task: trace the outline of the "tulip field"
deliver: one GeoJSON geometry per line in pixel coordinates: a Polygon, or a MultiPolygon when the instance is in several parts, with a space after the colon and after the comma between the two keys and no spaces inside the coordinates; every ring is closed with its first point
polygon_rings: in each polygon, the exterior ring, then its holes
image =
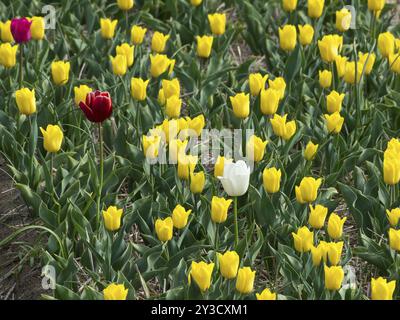
{"type": "Polygon", "coordinates": [[[19,299],[14,289],[24,287],[18,278],[31,267],[40,271],[32,281],[40,292],[32,299],[91,300],[400,300],[400,5],[390,0],[95,0],[60,0],[48,1],[0,0],[0,145],[1,171],[16,191],[28,213],[29,223],[10,223],[11,216],[18,220],[19,211],[0,208],[0,299],[19,299]]]}

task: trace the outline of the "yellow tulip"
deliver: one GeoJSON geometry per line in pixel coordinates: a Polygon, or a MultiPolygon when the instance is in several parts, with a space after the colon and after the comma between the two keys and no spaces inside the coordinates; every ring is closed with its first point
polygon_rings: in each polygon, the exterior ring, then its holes
{"type": "Polygon", "coordinates": [[[197,55],[202,58],[208,58],[211,54],[212,47],[213,43],[213,37],[211,36],[206,36],[206,35],[201,37],[199,36],[196,37],[197,43],[197,55]]]}
{"type": "Polygon", "coordinates": [[[295,47],[296,46],[297,32],[296,27],[292,25],[285,25],[283,28],[279,28],[279,34],[280,46],[283,50],[288,51],[292,51],[295,47]]]}
{"type": "MultiPolygon", "coordinates": [[[[383,174],[384,182],[389,185],[395,185],[399,183],[400,179],[400,160],[393,157],[388,157],[387,155],[384,159],[383,164],[383,174]]],[[[387,152],[386,155],[388,154],[387,152]]]]}
{"type": "Polygon", "coordinates": [[[196,7],[200,5],[201,4],[203,0],[190,0],[191,5],[196,7]]]}
{"type": "Polygon", "coordinates": [[[340,31],[340,32],[344,32],[350,29],[351,22],[352,18],[351,12],[347,9],[346,8],[342,8],[340,11],[336,11],[336,29],[340,31]]]}
{"type": "Polygon", "coordinates": [[[196,283],[201,291],[203,292],[209,289],[211,285],[211,280],[212,274],[214,267],[214,263],[210,263],[208,264],[202,261],[198,263],[194,261],[192,261],[191,268],[189,275],[189,284],[191,280],[192,277],[196,283]]]}
{"type": "Polygon", "coordinates": [[[178,204],[174,209],[172,213],[173,226],[178,229],[183,229],[187,224],[189,215],[191,214],[192,210],[187,210],[186,212],[185,208],[178,204]]]}
{"type": "Polygon", "coordinates": [[[295,186],[295,192],[297,201],[302,204],[312,202],[316,200],[319,187],[321,186],[322,180],[321,178],[315,179],[312,177],[304,177],[301,181],[299,186],[295,186]]]}
{"type": "Polygon", "coordinates": [[[326,120],[327,124],[327,128],[329,133],[337,134],[340,133],[341,130],[344,122],[344,118],[340,116],[340,113],[338,112],[334,112],[334,113],[330,115],[326,114],[324,116],[326,120]]]}
{"type": "Polygon", "coordinates": [[[292,234],[294,241],[294,246],[297,252],[306,252],[310,251],[313,245],[314,233],[309,230],[305,225],[297,230],[297,233],[292,232],[292,234]]]}
{"type": "Polygon", "coordinates": [[[115,75],[122,76],[126,74],[128,65],[127,64],[127,60],[125,55],[121,54],[118,54],[114,57],[110,56],[112,67],[113,72],[115,75]]]}
{"type": "Polygon", "coordinates": [[[315,144],[311,141],[309,141],[304,151],[304,158],[308,161],[309,161],[313,160],[317,152],[319,144],[315,144]]]}
{"type": "Polygon", "coordinates": [[[324,62],[333,62],[338,55],[343,45],[343,37],[338,35],[326,35],[321,38],[323,39],[318,41],[318,45],[321,57],[324,62]]]}
{"type": "Polygon", "coordinates": [[[228,251],[223,254],[217,253],[219,263],[220,267],[220,271],[222,276],[227,279],[234,279],[236,276],[238,272],[239,265],[240,259],[238,254],[234,251],[228,251]]]}
{"type": "Polygon", "coordinates": [[[389,61],[390,69],[398,74],[400,74],[400,53],[396,53],[398,54],[390,54],[389,57],[389,61]]]}
{"type": "Polygon", "coordinates": [[[341,78],[345,75],[347,62],[348,58],[347,57],[343,57],[339,55],[338,54],[335,58],[335,63],[338,75],[341,78]]]}
{"type": "Polygon", "coordinates": [[[214,171],[214,176],[217,177],[223,177],[225,162],[229,163],[232,162],[232,159],[228,159],[222,156],[218,156],[217,160],[215,164],[214,171]]]}
{"type": "Polygon", "coordinates": [[[185,152],[188,142],[188,140],[183,141],[179,139],[174,139],[169,142],[169,162],[170,164],[174,164],[177,163],[178,159],[178,156],[182,156],[186,153],[185,152]]]}
{"type": "Polygon", "coordinates": [[[11,68],[15,66],[16,64],[16,56],[18,48],[18,45],[13,46],[12,47],[10,43],[3,43],[5,44],[0,44],[0,65],[1,65],[7,68],[11,68]]]}
{"type": "Polygon", "coordinates": [[[70,68],[70,62],[58,61],[54,61],[51,65],[51,69],[53,82],[57,85],[64,85],[68,82],[69,78],[70,68]]]}
{"type": "Polygon", "coordinates": [[[166,35],[160,32],[156,31],[153,35],[151,44],[151,48],[154,52],[159,53],[161,53],[165,51],[166,44],[169,38],[170,38],[170,34],[166,35]]]}
{"type": "Polygon", "coordinates": [[[0,22],[0,35],[1,41],[6,42],[13,42],[14,40],[14,39],[11,32],[11,21],[9,20],[5,22],[4,23],[0,22]]]}
{"type": "Polygon", "coordinates": [[[318,18],[322,15],[324,7],[325,1],[326,0],[308,0],[308,16],[311,18],[318,18]]]}
{"type": "Polygon", "coordinates": [[[396,230],[392,228],[390,228],[389,231],[389,244],[390,248],[396,251],[400,251],[400,230],[396,230]]]}
{"type": "Polygon", "coordinates": [[[373,68],[374,62],[375,64],[376,57],[375,53],[370,53],[372,54],[367,53],[363,54],[362,52],[359,52],[359,63],[361,63],[365,69],[365,74],[368,75],[370,74],[373,68]]]}
{"type": "Polygon", "coordinates": [[[292,12],[292,11],[296,10],[297,4],[297,0],[282,0],[283,9],[288,12],[292,12]]]}
{"type": "Polygon", "coordinates": [[[155,229],[157,236],[160,241],[165,242],[171,240],[173,235],[173,219],[170,217],[168,217],[163,220],[158,218],[155,222],[155,229]]]}
{"type": "Polygon", "coordinates": [[[161,88],[159,91],[157,99],[159,104],[162,106],[164,106],[166,101],[165,94],[164,95],[164,90],[161,88]]]}
{"type": "Polygon", "coordinates": [[[204,129],[205,125],[205,119],[204,115],[201,114],[192,119],[188,118],[187,124],[188,122],[188,128],[192,130],[197,136],[200,136],[203,129],[204,129]]]}
{"type": "Polygon", "coordinates": [[[233,96],[231,96],[230,99],[233,109],[233,112],[236,117],[242,119],[244,119],[248,117],[250,112],[250,101],[249,94],[241,93],[240,93],[233,96]]]}
{"type": "Polygon", "coordinates": [[[178,118],[180,115],[182,103],[182,100],[177,96],[173,96],[167,99],[166,100],[166,105],[165,109],[166,115],[170,118],[178,118]]]}
{"type": "Polygon", "coordinates": [[[266,144],[267,146],[268,141],[264,141],[260,138],[254,135],[252,135],[249,139],[246,145],[246,154],[247,158],[251,161],[258,162],[262,160],[264,156],[265,150],[266,144]]]}
{"type": "Polygon", "coordinates": [[[286,141],[288,140],[295,134],[296,130],[296,123],[294,120],[287,122],[286,120],[288,115],[280,116],[276,113],[272,119],[270,119],[274,134],[282,138],[286,141]]]}
{"type": "Polygon", "coordinates": [[[392,227],[396,227],[398,225],[400,218],[400,208],[396,208],[391,210],[386,210],[387,217],[392,227]]]}
{"type": "Polygon", "coordinates": [[[143,145],[143,150],[144,154],[147,159],[154,159],[158,157],[159,150],[160,146],[161,138],[160,136],[149,136],[143,135],[142,143],[143,145]]]}
{"type": "Polygon", "coordinates": [[[339,94],[337,91],[333,90],[327,97],[327,111],[331,114],[336,112],[340,112],[342,108],[342,103],[345,97],[345,94],[339,94]]]}
{"type": "Polygon", "coordinates": [[[132,9],[134,6],[134,0],[117,0],[118,7],[122,10],[126,11],[132,9]]]}
{"type": "Polygon", "coordinates": [[[163,132],[163,136],[166,138],[164,139],[168,144],[169,142],[169,141],[177,137],[177,135],[179,131],[179,122],[175,119],[170,119],[172,120],[165,119],[161,125],[160,128],[163,132]]]}
{"type": "Polygon", "coordinates": [[[186,155],[181,155],[183,156],[178,156],[178,175],[179,179],[185,180],[189,180],[190,174],[192,174],[193,173],[198,160],[198,156],[186,155]]]}
{"type": "Polygon", "coordinates": [[[59,151],[60,150],[63,139],[63,133],[61,129],[58,125],[47,125],[46,130],[44,130],[41,126],[40,129],[44,139],[44,148],[47,152],[54,153],[59,151]]]}
{"type": "Polygon", "coordinates": [[[281,176],[281,170],[273,167],[274,168],[265,168],[263,172],[263,184],[264,188],[267,192],[272,194],[278,192],[280,188],[281,176]]]}
{"type": "Polygon", "coordinates": [[[211,218],[213,222],[218,223],[222,223],[226,221],[227,217],[228,210],[233,200],[229,199],[227,200],[222,197],[221,198],[214,196],[212,197],[211,206],[211,218]]]}
{"type": "Polygon", "coordinates": [[[326,70],[322,71],[319,71],[319,83],[322,88],[327,88],[331,86],[332,82],[332,74],[330,71],[326,70]]]}
{"type": "Polygon", "coordinates": [[[387,58],[392,54],[394,53],[395,49],[395,39],[394,35],[390,32],[387,32],[379,34],[378,39],[378,48],[380,52],[383,57],[387,58]]]}
{"type": "Polygon", "coordinates": [[[268,80],[269,86],[271,88],[277,90],[280,94],[280,99],[283,99],[285,95],[286,83],[283,77],[278,77],[273,80],[268,80]]]}
{"type": "Polygon", "coordinates": [[[243,294],[247,294],[253,291],[255,275],[256,272],[254,271],[249,267],[243,267],[238,270],[238,273],[236,281],[236,290],[241,293],[243,294]]]}
{"type": "Polygon", "coordinates": [[[328,225],[327,229],[328,233],[331,238],[336,240],[341,238],[342,237],[343,229],[343,225],[347,219],[345,216],[342,220],[337,214],[333,213],[329,217],[328,221],[328,225]]]}
{"type": "Polygon", "coordinates": [[[341,242],[334,242],[326,243],[325,246],[327,257],[331,265],[338,265],[340,261],[342,253],[343,247],[343,241],[339,241],[341,242]]]}
{"type": "Polygon", "coordinates": [[[158,77],[169,69],[170,73],[171,71],[171,67],[173,70],[174,60],[170,60],[166,55],[158,54],[154,55],[150,55],[151,66],[151,70],[150,70],[152,77],[158,77]]]}
{"type": "Polygon", "coordinates": [[[128,43],[124,43],[121,45],[116,47],[116,51],[117,55],[123,55],[126,57],[127,67],[131,67],[133,65],[134,61],[134,46],[130,46],[128,43]]]}
{"type": "Polygon", "coordinates": [[[372,278],[371,281],[371,300],[393,300],[393,294],[395,290],[396,286],[396,281],[394,280],[389,282],[385,279],[381,277],[377,278],[372,278]]]}
{"type": "Polygon", "coordinates": [[[193,194],[197,194],[202,193],[203,190],[205,185],[205,175],[204,171],[200,171],[202,172],[195,173],[191,173],[190,178],[190,189],[193,194]]]}
{"type": "Polygon", "coordinates": [[[272,88],[267,88],[269,89],[262,89],[261,91],[260,100],[260,104],[261,112],[265,115],[272,115],[276,113],[279,105],[280,99],[280,92],[272,88]]]}
{"type": "Polygon", "coordinates": [[[139,101],[142,101],[146,99],[147,95],[147,88],[149,81],[149,80],[144,81],[143,79],[139,78],[132,78],[131,81],[131,94],[133,98],[139,101]]]}
{"type": "Polygon", "coordinates": [[[88,94],[93,91],[91,88],[86,85],[81,85],[78,87],[74,86],[74,97],[75,95],[74,101],[76,106],[79,106],[80,101],[81,102],[85,102],[86,100],[87,94],[88,94]]]}
{"type": "Polygon", "coordinates": [[[386,152],[391,152],[396,154],[400,156],[400,140],[395,138],[392,138],[388,143],[386,152]]]}
{"type": "Polygon", "coordinates": [[[163,79],[162,82],[162,87],[164,94],[165,99],[167,99],[173,96],[180,96],[180,83],[178,79],[176,78],[175,78],[171,80],[163,79]]]}
{"type": "Polygon", "coordinates": [[[106,229],[110,231],[115,231],[119,229],[121,224],[121,218],[123,213],[123,209],[119,209],[115,206],[109,206],[107,210],[102,212],[105,226],[106,229]]]}
{"type": "Polygon", "coordinates": [[[318,245],[317,247],[313,246],[311,248],[311,252],[313,263],[314,266],[316,267],[320,265],[322,260],[325,261],[326,259],[327,253],[327,249],[326,251],[327,244],[325,241],[321,241],[318,245]]]}
{"type": "Polygon", "coordinates": [[[20,113],[26,115],[30,115],[36,112],[36,106],[35,91],[34,89],[30,90],[27,88],[23,88],[21,89],[16,91],[15,95],[16,97],[16,102],[20,113]]]}
{"type": "Polygon", "coordinates": [[[117,284],[111,283],[113,284],[108,285],[103,291],[104,300],[126,300],[127,295],[129,290],[124,288],[126,287],[122,284],[117,284]]]}
{"type": "Polygon", "coordinates": [[[259,92],[265,89],[265,85],[268,78],[268,75],[263,76],[259,73],[253,73],[249,75],[249,82],[250,92],[252,96],[257,96],[261,93],[259,92]]]}
{"type": "Polygon", "coordinates": [[[311,226],[316,229],[321,229],[324,225],[326,217],[328,213],[328,208],[325,207],[321,205],[316,205],[314,208],[310,203],[309,208],[310,206],[310,212],[309,219],[308,221],[311,226]]]}
{"type": "Polygon", "coordinates": [[[354,62],[347,62],[344,76],[344,81],[347,83],[352,84],[359,83],[361,79],[363,67],[363,64],[357,62],[357,64],[354,62]],[[356,67],[357,69],[357,78],[356,75],[356,67]]]}
{"type": "Polygon", "coordinates": [[[131,29],[131,41],[134,45],[138,45],[142,43],[144,39],[144,37],[147,31],[147,29],[137,25],[134,25],[131,29]]]}
{"type": "Polygon", "coordinates": [[[314,36],[314,28],[309,24],[305,24],[304,26],[298,25],[299,33],[299,37],[301,45],[305,46],[311,44],[313,40],[314,36]]]}
{"type": "Polygon", "coordinates": [[[41,40],[44,38],[45,32],[45,25],[44,18],[42,17],[33,16],[31,21],[32,23],[30,28],[32,39],[37,40],[41,40]]]}
{"type": "Polygon", "coordinates": [[[113,20],[101,18],[100,20],[101,32],[101,36],[105,39],[111,39],[114,37],[115,33],[115,29],[117,25],[118,21],[119,20],[113,20]]]}
{"type": "Polygon", "coordinates": [[[209,14],[208,16],[208,20],[210,25],[211,31],[214,35],[221,35],[225,33],[226,25],[226,15],[224,14],[220,14],[216,13],[214,14],[209,14]]]}
{"type": "Polygon", "coordinates": [[[277,294],[272,292],[267,288],[261,292],[261,294],[256,293],[256,299],[259,300],[277,300],[277,294]]]}
{"type": "Polygon", "coordinates": [[[368,9],[375,12],[380,11],[384,8],[385,2],[385,0],[368,0],[368,9]]]}
{"type": "Polygon", "coordinates": [[[344,276],[344,272],[341,266],[335,266],[329,267],[325,265],[324,267],[325,279],[325,285],[326,289],[333,291],[336,291],[340,289],[343,281],[344,276]]]}

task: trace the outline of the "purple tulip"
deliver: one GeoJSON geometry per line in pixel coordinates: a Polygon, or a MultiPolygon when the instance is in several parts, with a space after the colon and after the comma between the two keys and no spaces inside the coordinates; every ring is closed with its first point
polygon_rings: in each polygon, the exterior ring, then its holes
{"type": "Polygon", "coordinates": [[[16,18],[12,19],[11,24],[11,32],[16,43],[22,43],[30,41],[31,37],[31,34],[30,27],[32,23],[28,19],[24,18],[16,18]]]}

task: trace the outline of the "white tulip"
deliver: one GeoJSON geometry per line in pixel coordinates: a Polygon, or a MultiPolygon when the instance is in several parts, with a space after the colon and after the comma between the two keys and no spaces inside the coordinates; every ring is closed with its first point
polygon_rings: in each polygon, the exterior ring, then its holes
{"type": "Polygon", "coordinates": [[[250,172],[250,168],[244,161],[240,160],[238,162],[234,163],[225,162],[224,168],[224,172],[223,177],[217,177],[221,182],[226,193],[230,196],[234,197],[241,196],[247,192],[249,186],[250,172]]]}

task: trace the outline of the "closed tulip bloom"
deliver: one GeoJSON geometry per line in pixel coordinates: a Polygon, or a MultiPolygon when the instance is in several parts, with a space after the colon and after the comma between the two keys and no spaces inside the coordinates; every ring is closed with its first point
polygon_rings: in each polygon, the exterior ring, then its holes
{"type": "Polygon", "coordinates": [[[132,78],[131,81],[131,94],[133,98],[139,101],[142,101],[146,99],[147,95],[147,88],[149,81],[149,80],[144,81],[143,79],[139,78],[132,78]]]}
{"type": "Polygon", "coordinates": [[[165,51],[166,44],[171,35],[168,34],[166,35],[160,32],[156,31],[153,35],[151,44],[151,48],[154,52],[159,53],[161,53],[165,51]]]}
{"type": "Polygon", "coordinates": [[[226,159],[226,158],[222,156],[218,156],[217,160],[215,164],[214,171],[214,176],[217,177],[222,177],[224,172],[224,167],[225,163],[229,163],[232,162],[232,159],[226,159]]]}
{"type": "Polygon", "coordinates": [[[396,286],[396,281],[394,280],[389,282],[385,279],[381,277],[377,278],[372,278],[371,281],[371,300],[393,300],[393,294],[395,290],[396,286]]]}
{"type": "Polygon", "coordinates": [[[177,96],[173,96],[167,99],[166,100],[166,106],[165,110],[166,114],[169,118],[178,118],[180,115],[182,103],[182,100],[177,96]]]}
{"type": "Polygon", "coordinates": [[[38,17],[34,16],[31,20],[32,23],[30,29],[32,37],[32,39],[37,40],[41,40],[44,38],[45,32],[45,25],[44,18],[42,17],[38,17]]]}
{"type": "Polygon", "coordinates": [[[226,25],[226,15],[224,14],[220,14],[216,13],[214,14],[210,14],[208,15],[208,19],[210,26],[212,34],[217,35],[221,35],[225,33],[226,25]]]}
{"type": "Polygon", "coordinates": [[[343,241],[339,241],[341,242],[331,242],[326,244],[326,246],[327,256],[330,264],[333,265],[338,265],[340,262],[341,257],[343,248],[343,241]]]}
{"type": "Polygon", "coordinates": [[[334,113],[330,115],[326,114],[324,116],[326,120],[328,132],[331,133],[336,134],[340,133],[341,130],[344,122],[344,118],[342,117],[341,116],[339,112],[334,112],[334,113]]]}
{"type": "Polygon", "coordinates": [[[282,138],[286,141],[290,140],[291,137],[295,134],[296,130],[296,123],[294,120],[287,122],[287,115],[281,116],[275,113],[274,118],[270,119],[274,134],[282,138]]]}
{"type": "Polygon", "coordinates": [[[121,222],[121,218],[123,213],[123,209],[119,209],[115,206],[109,206],[107,210],[102,212],[104,221],[105,227],[108,231],[116,231],[120,228],[121,222]]]}
{"type": "Polygon", "coordinates": [[[385,2],[385,0],[368,0],[368,9],[375,12],[380,11],[384,8],[385,2]]]}
{"type": "Polygon", "coordinates": [[[332,82],[332,74],[331,72],[327,70],[322,70],[324,71],[319,71],[319,83],[322,88],[327,88],[331,86],[332,82]]]}
{"type": "Polygon", "coordinates": [[[32,22],[30,21],[26,18],[15,18],[11,20],[11,32],[15,42],[19,44],[22,43],[28,42],[30,41],[32,36],[31,34],[31,30],[30,30],[32,22]]]}
{"type": "Polygon", "coordinates": [[[142,43],[144,39],[144,37],[147,31],[147,29],[143,27],[136,25],[134,25],[131,29],[131,41],[134,45],[138,45],[142,43]]]}
{"type": "Polygon", "coordinates": [[[283,77],[278,77],[273,80],[268,80],[269,86],[271,88],[277,90],[280,94],[280,99],[283,99],[285,95],[286,83],[283,77]]]}
{"type": "Polygon", "coordinates": [[[344,32],[348,30],[349,30],[351,23],[352,17],[351,13],[348,9],[344,8],[339,11],[336,11],[336,29],[340,31],[340,32],[344,32]]]}
{"type": "Polygon", "coordinates": [[[263,76],[259,73],[253,73],[249,75],[249,82],[250,92],[252,96],[257,96],[261,93],[259,92],[265,89],[265,85],[268,78],[268,75],[263,76]]]}
{"type": "Polygon", "coordinates": [[[164,93],[164,97],[167,99],[173,96],[180,96],[180,84],[178,79],[176,77],[175,79],[169,80],[163,79],[162,82],[162,88],[164,93]]]}
{"type": "Polygon", "coordinates": [[[97,91],[90,92],[87,96],[85,102],[81,101],[79,105],[82,110],[89,121],[97,123],[102,122],[110,117],[112,113],[112,100],[108,92],[103,92],[96,90],[97,91]]]}
{"type": "Polygon", "coordinates": [[[203,0],[190,0],[191,5],[196,7],[200,5],[201,4],[203,0]]]}
{"type": "Polygon", "coordinates": [[[272,292],[267,288],[261,292],[261,294],[256,293],[256,299],[259,300],[277,300],[277,294],[272,292]]]}
{"type": "Polygon", "coordinates": [[[321,57],[324,62],[332,62],[336,60],[334,59],[338,56],[343,44],[343,37],[338,35],[326,35],[321,38],[323,39],[318,41],[318,45],[321,57]]]}
{"type": "Polygon", "coordinates": [[[183,229],[187,224],[189,215],[191,214],[192,210],[187,210],[186,212],[185,208],[178,204],[174,209],[172,213],[173,226],[178,229],[183,229]]]}
{"type": "Polygon", "coordinates": [[[234,279],[236,276],[238,271],[240,259],[238,254],[234,251],[228,251],[223,254],[217,253],[218,258],[220,267],[220,271],[223,277],[227,279],[234,279]]]}
{"type": "Polygon", "coordinates": [[[100,20],[101,32],[101,36],[105,39],[111,39],[114,37],[115,33],[115,29],[117,25],[118,21],[119,20],[113,20],[101,18],[100,20]]]}
{"type": "Polygon", "coordinates": [[[329,235],[331,238],[336,240],[341,238],[342,237],[343,229],[344,224],[347,218],[345,217],[341,219],[337,214],[333,213],[329,216],[328,222],[328,226],[327,230],[329,235]]]}
{"type": "Polygon", "coordinates": [[[268,141],[264,141],[260,138],[254,135],[252,135],[249,139],[246,145],[246,155],[249,160],[256,162],[258,162],[262,160],[264,156],[265,150],[266,144],[267,146],[268,141]]]}
{"type": "Polygon", "coordinates": [[[250,99],[249,94],[241,93],[240,93],[233,96],[231,96],[230,99],[233,109],[233,112],[236,117],[242,119],[244,119],[248,117],[250,112],[250,99]]]}
{"type": "Polygon", "coordinates": [[[3,43],[5,44],[0,44],[0,65],[1,65],[7,68],[11,68],[15,66],[16,64],[16,56],[18,48],[18,45],[13,46],[12,47],[10,43],[3,43]]]}
{"type": "Polygon", "coordinates": [[[389,152],[399,155],[400,155],[400,139],[392,138],[388,143],[386,151],[389,152]]]}
{"type": "Polygon", "coordinates": [[[295,48],[296,44],[297,36],[297,31],[295,26],[291,25],[286,25],[282,28],[279,28],[279,32],[280,46],[283,50],[287,51],[291,51],[295,48]]]}
{"type": "Polygon", "coordinates": [[[314,208],[310,203],[310,213],[308,223],[315,229],[321,229],[324,225],[326,217],[328,213],[328,208],[325,207],[321,205],[316,205],[314,208]]]}
{"type": "Polygon", "coordinates": [[[69,78],[70,68],[70,62],[58,61],[54,61],[51,65],[51,70],[53,82],[57,85],[64,85],[68,82],[69,78]]]}
{"type": "Polygon", "coordinates": [[[273,167],[274,168],[265,168],[263,172],[263,184],[265,191],[271,194],[278,192],[280,188],[281,176],[281,170],[273,167]]]}
{"type": "Polygon", "coordinates": [[[126,11],[132,9],[134,6],[134,0],[117,0],[118,7],[122,10],[126,11]]]}
{"type": "Polygon", "coordinates": [[[299,33],[299,37],[301,45],[305,46],[311,44],[313,40],[314,36],[314,28],[309,24],[305,24],[304,26],[298,25],[299,33]]]}
{"type": "Polygon", "coordinates": [[[301,252],[301,253],[310,251],[313,245],[314,233],[310,231],[305,225],[297,230],[297,233],[292,232],[292,234],[294,241],[294,246],[296,250],[296,251],[301,252]]]}
{"type": "Polygon", "coordinates": [[[165,139],[166,142],[169,143],[169,141],[177,137],[177,135],[179,131],[179,122],[175,119],[169,119],[171,120],[165,119],[161,125],[160,128],[163,131],[165,139]]]}
{"type": "Polygon", "coordinates": [[[5,22],[0,22],[0,35],[1,41],[6,42],[13,42],[14,40],[13,36],[11,32],[11,21],[9,20],[5,22]]]}
{"type": "Polygon", "coordinates": [[[122,284],[116,284],[112,283],[103,290],[104,301],[105,300],[126,300],[128,292],[128,289],[125,289],[125,286],[122,284]]]}
{"type": "Polygon", "coordinates": [[[313,246],[311,248],[311,252],[313,263],[314,266],[316,267],[320,265],[321,263],[321,261],[325,261],[327,256],[327,251],[326,247],[327,243],[325,241],[321,241],[318,245],[317,247],[313,246]]]}
{"type": "Polygon", "coordinates": [[[347,83],[352,84],[359,83],[361,79],[363,67],[363,64],[362,64],[358,62],[357,64],[354,62],[347,62],[345,71],[344,80],[347,83]],[[357,77],[356,75],[357,72],[357,77]],[[357,71],[356,69],[357,67],[357,71]]]}
{"type": "Polygon", "coordinates": [[[368,53],[363,54],[362,52],[359,52],[359,63],[361,63],[365,69],[365,74],[368,75],[370,74],[373,68],[376,58],[375,52],[370,54],[368,53]]]}
{"type": "Polygon", "coordinates": [[[379,34],[378,39],[378,48],[380,52],[383,57],[387,58],[392,54],[394,53],[395,49],[395,39],[394,35],[390,32],[387,32],[379,34]]]}
{"type": "Polygon", "coordinates": [[[116,75],[121,76],[125,75],[127,71],[127,60],[125,55],[121,54],[118,54],[114,57],[110,56],[110,58],[112,66],[113,73],[116,75]]]}
{"type": "Polygon", "coordinates": [[[387,217],[392,227],[396,227],[398,225],[400,218],[400,208],[396,208],[391,210],[386,210],[387,217]]]}
{"type": "Polygon", "coordinates": [[[202,193],[203,190],[205,185],[205,175],[204,171],[200,171],[202,172],[195,173],[191,173],[190,178],[190,189],[193,194],[198,194],[202,193]]]}
{"type": "Polygon", "coordinates": [[[63,133],[61,129],[58,125],[47,125],[47,127],[45,131],[41,126],[40,129],[44,139],[44,148],[47,152],[51,153],[55,153],[59,151],[60,150],[63,139],[63,133]]]}
{"type": "Polygon", "coordinates": [[[312,202],[316,200],[318,192],[318,190],[322,183],[322,179],[320,178],[316,179],[312,177],[304,177],[301,181],[299,186],[295,186],[295,192],[297,201],[302,204],[312,202]]]}
{"type": "Polygon", "coordinates": [[[272,115],[276,113],[279,105],[280,99],[280,92],[272,88],[267,88],[269,89],[262,89],[261,91],[260,100],[260,104],[261,112],[265,115],[272,115]]]}
{"type": "Polygon", "coordinates": [[[177,163],[178,159],[178,155],[179,156],[185,155],[185,151],[188,143],[188,139],[183,141],[179,139],[174,139],[169,142],[169,163],[173,163],[173,164],[177,163]]]}
{"type": "Polygon", "coordinates": [[[327,111],[331,114],[336,112],[340,112],[342,108],[342,103],[345,97],[345,94],[340,94],[334,90],[327,96],[327,111]]]}
{"type": "Polygon", "coordinates": [[[395,185],[399,183],[400,181],[400,160],[393,157],[385,157],[383,163],[383,174],[384,182],[389,185],[395,185]]]}
{"type": "Polygon", "coordinates": [[[292,11],[296,10],[297,4],[297,0],[282,0],[283,9],[288,12],[292,12],[292,11]]]}
{"type": "Polygon", "coordinates": [[[198,263],[194,261],[192,261],[190,274],[189,275],[189,284],[192,278],[198,286],[201,291],[203,292],[209,289],[211,285],[211,280],[212,274],[214,267],[214,263],[210,263],[208,264],[202,261],[198,263]]]}
{"type": "Polygon", "coordinates": [[[250,168],[244,161],[240,160],[234,164],[233,162],[229,163],[225,163],[224,169],[224,173],[222,177],[218,177],[220,180],[226,193],[231,197],[235,197],[244,195],[247,191],[249,186],[250,174],[250,168]]]}
{"type": "Polygon", "coordinates": [[[192,119],[189,118],[188,123],[188,128],[194,133],[198,136],[200,136],[203,129],[204,129],[205,125],[205,120],[204,115],[201,114],[192,119]]]}
{"type": "Polygon", "coordinates": [[[228,210],[233,200],[231,199],[227,199],[227,200],[222,197],[221,198],[214,196],[212,197],[211,206],[211,218],[213,222],[218,223],[222,223],[226,221],[227,217],[228,210]]]}
{"type": "Polygon", "coordinates": [[[389,231],[389,244],[390,248],[396,251],[400,251],[400,230],[396,230],[392,228],[390,228],[389,231]]]}
{"type": "Polygon", "coordinates": [[[308,161],[312,161],[314,158],[317,152],[319,144],[315,144],[311,141],[309,141],[304,151],[304,158],[308,161]]]}
{"type": "Polygon", "coordinates": [[[21,89],[16,91],[15,95],[16,97],[16,102],[20,113],[26,115],[30,115],[36,112],[36,106],[35,91],[34,89],[30,90],[27,88],[23,88],[21,89]]]}
{"type": "Polygon", "coordinates": [[[325,279],[325,285],[326,289],[333,291],[337,291],[341,288],[344,276],[344,272],[341,266],[335,266],[329,267],[325,265],[324,267],[325,279]]]}
{"type": "Polygon", "coordinates": [[[197,43],[197,55],[202,58],[207,58],[210,56],[212,48],[213,42],[213,37],[211,36],[206,36],[206,35],[201,37],[199,36],[196,37],[197,43]]]}
{"type": "Polygon", "coordinates": [[[398,74],[400,74],[400,53],[396,53],[398,54],[390,54],[389,57],[389,61],[390,69],[394,72],[398,74]]]}
{"type": "Polygon", "coordinates": [[[308,16],[311,18],[318,18],[322,15],[324,7],[325,1],[326,0],[308,0],[308,16]]]}
{"type": "Polygon", "coordinates": [[[171,240],[173,236],[173,219],[170,217],[168,217],[163,220],[158,218],[155,222],[155,229],[157,236],[160,241],[165,242],[171,240]]]}
{"type": "Polygon", "coordinates": [[[183,156],[178,156],[178,175],[179,179],[185,180],[189,180],[190,174],[192,174],[193,173],[198,160],[198,156],[186,155],[181,155],[183,156]]]}
{"type": "Polygon", "coordinates": [[[79,87],[75,86],[74,89],[74,101],[76,106],[79,106],[80,102],[85,102],[88,94],[93,91],[91,88],[86,85],[80,85],[79,87]]]}
{"type": "Polygon", "coordinates": [[[143,135],[142,143],[143,145],[143,150],[144,154],[147,159],[154,159],[158,157],[161,139],[161,137],[159,136],[149,136],[143,135]]]}
{"type": "Polygon", "coordinates": [[[238,273],[236,281],[236,290],[241,293],[243,294],[247,294],[252,292],[253,291],[255,275],[256,272],[254,271],[249,267],[243,267],[238,270],[238,273]]]}
{"type": "Polygon", "coordinates": [[[337,55],[334,61],[335,61],[336,69],[339,77],[341,78],[345,75],[347,62],[348,58],[347,57],[343,57],[339,55],[337,55]]]}
{"type": "Polygon", "coordinates": [[[166,72],[170,68],[172,63],[173,63],[173,60],[171,60],[165,55],[159,54],[155,54],[157,55],[152,55],[150,56],[151,66],[150,72],[151,72],[152,77],[158,77],[162,74],[166,72]]]}
{"type": "Polygon", "coordinates": [[[121,45],[116,47],[116,51],[117,55],[124,55],[126,58],[127,66],[129,67],[133,65],[134,61],[134,46],[130,46],[128,43],[124,43],[121,45]]]}

